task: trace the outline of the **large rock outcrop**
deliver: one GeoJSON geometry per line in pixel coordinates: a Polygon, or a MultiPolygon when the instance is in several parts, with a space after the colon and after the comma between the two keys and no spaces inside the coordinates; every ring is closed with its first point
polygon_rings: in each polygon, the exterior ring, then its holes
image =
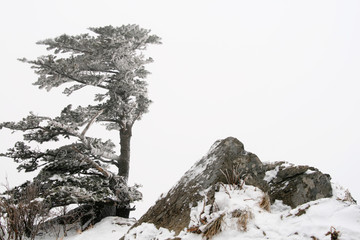
{"type": "Polygon", "coordinates": [[[189,170],[185,174],[176,185],[140,218],[135,227],[145,222],[152,223],[158,228],[163,227],[178,233],[185,228],[189,226],[191,207],[196,206],[200,200],[206,199],[206,204],[211,204],[214,199],[214,195],[218,188],[220,183],[229,184],[241,184],[241,180],[245,180],[245,184],[255,186],[268,194],[271,201],[280,200],[293,208],[304,203],[326,197],[332,197],[332,190],[330,180],[330,176],[322,173],[315,168],[307,166],[296,166],[284,162],[270,163],[262,163],[255,154],[245,151],[244,146],[239,140],[231,137],[217,141],[211,148],[207,155],[201,159],[189,170]]]}

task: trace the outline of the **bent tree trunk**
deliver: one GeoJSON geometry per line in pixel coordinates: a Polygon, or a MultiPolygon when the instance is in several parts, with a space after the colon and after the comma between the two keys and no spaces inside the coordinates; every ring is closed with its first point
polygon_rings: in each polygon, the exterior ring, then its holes
{"type": "MultiPolygon", "coordinates": [[[[125,182],[129,181],[128,180],[130,163],[130,143],[132,135],[132,125],[131,127],[130,125],[125,128],[120,130],[120,155],[118,163],[118,176],[119,176],[123,177],[125,182]]],[[[127,218],[129,217],[130,211],[135,210],[130,207],[130,201],[129,203],[116,206],[116,216],[127,218]]]]}
{"type": "Polygon", "coordinates": [[[126,182],[127,182],[129,174],[130,154],[130,144],[132,133],[132,126],[128,126],[125,128],[120,130],[120,146],[121,148],[120,153],[120,157],[118,163],[118,175],[123,177],[126,182]]]}
{"type": "MultiPolygon", "coordinates": [[[[117,164],[118,170],[118,176],[123,177],[125,182],[127,182],[129,174],[130,152],[130,144],[132,133],[132,126],[126,126],[128,127],[120,130],[120,156],[117,164]]],[[[95,207],[96,214],[97,218],[96,222],[107,216],[118,216],[126,218],[129,218],[130,211],[136,210],[130,207],[130,199],[129,202],[123,202],[119,204],[114,202],[104,203],[97,203],[95,207]]]]}

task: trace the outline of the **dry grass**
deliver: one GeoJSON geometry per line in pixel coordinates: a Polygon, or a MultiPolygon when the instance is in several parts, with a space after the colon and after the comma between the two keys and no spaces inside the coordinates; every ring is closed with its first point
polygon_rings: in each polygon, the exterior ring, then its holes
{"type": "Polygon", "coordinates": [[[233,218],[239,218],[241,216],[243,211],[239,209],[234,210],[232,213],[231,212],[233,218]]]}
{"type": "Polygon", "coordinates": [[[253,217],[253,215],[251,211],[245,210],[240,210],[238,209],[232,212],[232,216],[233,218],[237,218],[237,226],[240,231],[247,231],[248,228],[247,227],[249,222],[253,217]]]}
{"type": "Polygon", "coordinates": [[[221,228],[225,214],[221,214],[220,216],[214,219],[207,223],[207,221],[199,223],[198,225],[195,225],[187,229],[187,232],[189,232],[197,234],[202,234],[204,238],[208,240],[220,232],[221,232],[221,228]],[[200,226],[204,226],[205,227],[200,227],[200,226]]]}
{"type": "Polygon", "coordinates": [[[239,189],[239,190],[243,189],[243,187],[245,183],[246,177],[243,181],[241,177],[242,176],[242,172],[239,165],[234,165],[231,171],[228,171],[228,169],[224,169],[226,170],[224,171],[220,169],[221,172],[224,176],[226,180],[226,184],[229,184],[230,188],[230,190],[235,189],[239,189]]]}
{"type": "MultiPolygon", "coordinates": [[[[229,197],[231,200],[231,195],[227,188],[225,184],[221,183],[219,184],[223,187],[224,191],[229,197]]],[[[231,191],[231,187],[230,185],[230,189],[231,191]]]]}
{"type": "Polygon", "coordinates": [[[342,198],[342,201],[347,202],[349,202],[354,204],[358,203],[356,201],[352,196],[349,190],[347,188],[345,191],[345,195],[343,200],[342,198]]]}
{"type": "Polygon", "coordinates": [[[270,210],[271,204],[269,195],[265,193],[262,198],[259,204],[260,207],[265,210],[269,212],[270,212],[270,210]]]}
{"type": "Polygon", "coordinates": [[[203,231],[203,236],[207,239],[211,239],[212,237],[220,232],[221,232],[221,227],[225,214],[221,214],[221,215],[209,223],[203,231]]]}
{"type": "Polygon", "coordinates": [[[225,179],[225,183],[220,182],[220,184],[223,188],[226,194],[231,198],[231,196],[230,192],[234,190],[240,190],[244,189],[244,185],[247,178],[246,176],[243,180],[242,177],[242,172],[239,166],[240,165],[233,165],[232,170],[230,171],[227,169],[224,170],[224,171],[220,169],[220,172],[224,175],[225,179]]]}
{"type": "Polygon", "coordinates": [[[340,232],[341,231],[337,231],[334,227],[331,227],[329,232],[328,232],[324,235],[328,236],[329,235],[331,236],[331,240],[339,240],[340,232]]]}
{"type": "Polygon", "coordinates": [[[187,232],[199,234],[203,233],[202,232],[200,229],[199,225],[195,225],[197,226],[193,226],[187,229],[187,232]]]}
{"type": "Polygon", "coordinates": [[[247,227],[249,220],[253,218],[252,213],[247,211],[245,211],[244,214],[243,214],[238,218],[237,223],[237,227],[238,225],[239,230],[243,231],[247,231],[247,227]]]}

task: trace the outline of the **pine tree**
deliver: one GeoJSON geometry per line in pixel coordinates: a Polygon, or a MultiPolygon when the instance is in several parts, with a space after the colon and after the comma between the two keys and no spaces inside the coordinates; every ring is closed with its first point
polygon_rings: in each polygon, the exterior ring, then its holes
{"type": "Polygon", "coordinates": [[[82,205],[104,203],[116,206],[117,214],[127,216],[130,202],[141,199],[141,193],[137,190],[137,186],[129,187],[127,183],[129,174],[130,152],[130,144],[133,125],[138,120],[146,113],[151,102],[147,94],[147,85],[146,78],[149,73],[145,68],[146,64],[153,62],[152,58],[147,58],[142,54],[149,44],[160,44],[160,38],[155,35],[151,35],[149,30],[143,29],[136,25],[128,25],[119,27],[110,26],[90,28],[91,33],[71,36],[65,34],[53,39],[46,39],[37,43],[46,46],[50,54],[39,57],[35,60],[19,59],[31,65],[38,77],[34,84],[41,89],[51,90],[56,87],[64,86],[63,94],[68,95],[90,86],[95,87],[99,90],[94,99],[94,103],[87,106],[79,106],[75,108],[70,105],[65,107],[58,117],[52,118],[45,116],[39,116],[32,113],[18,122],[9,122],[1,123],[0,127],[23,132],[24,140],[17,142],[15,146],[2,155],[13,159],[19,164],[18,169],[30,172],[38,169],[42,169],[32,182],[28,182],[16,188],[12,191],[14,198],[22,196],[25,188],[35,183],[40,189],[38,197],[48,204],[49,208],[76,203],[82,205]],[[103,123],[107,130],[115,130],[119,132],[120,142],[120,155],[116,154],[115,145],[111,140],[103,141],[102,139],[87,136],[88,129],[96,122],[103,123]],[[53,141],[58,141],[64,138],[69,138],[73,142],[53,149],[42,150],[30,147],[29,142],[34,142],[41,144],[53,141]],[[109,165],[118,169],[116,173],[109,171],[109,165]]]}

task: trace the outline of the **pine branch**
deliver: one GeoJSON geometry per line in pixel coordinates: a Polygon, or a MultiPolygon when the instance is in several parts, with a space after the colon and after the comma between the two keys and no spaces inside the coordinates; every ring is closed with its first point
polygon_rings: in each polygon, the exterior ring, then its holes
{"type": "Polygon", "coordinates": [[[8,122],[0,123],[0,128],[7,128],[11,130],[19,131],[23,131],[24,140],[29,141],[36,141],[41,143],[52,140],[56,141],[58,140],[57,136],[61,135],[65,135],[66,138],[70,135],[60,129],[52,129],[48,126],[46,127],[40,126],[41,122],[47,120],[52,120],[48,117],[44,117],[36,116],[30,112],[30,115],[18,122],[17,123],[13,122],[8,122]]]}
{"type": "Polygon", "coordinates": [[[85,146],[88,150],[89,149],[91,154],[109,159],[114,160],[118,160],[119,158],[119,156],[115,154],[107,152],[108,151],[102,150],[93,146],[87,137],[84,136],[80,133],[70,126],[68,126],[59,122],[52,120],[50,122],[49,120],[49,125],[59,128],[63,129],[64,130],[73,136],[77,137],[85,146]]]}
{"type": "Polygon", "coordinates": [[[106,160],[100,157],[97,157],[97,161],[98,160],[104,163],[111,164],[115,166],[117,166],[117,162],[113,160],[106,160]]]}
{"type": "Polygon", "coordinates": [[[113,176],[113,174],[112,173],[108,171],[103,168],[98,164],[83,154],[77,148],[73,146],[73,149],[81,155],[82,157],[80,161],[84,161],[89,164],[94,168],[104,175],[107,179],[111,179],[113,176]]]}
{"type": "Polygon", "coordinates": [[[19,171],[23,169],[26,171],[24,172],[29,172],[33,171],[46,164],[46,163],[38,165],[40,161],[48,162],[50,158],[51,159],[55,157],[54,151],[48,150],[44,152],[43,152],[35,150],[30,150],[30,146],[26,146],[24,142],[17,142],[14,147],[9,149],[6,153],[1,153],[0,156],[6,157],[14,159],[15,162],[20,164],[17,168],[19,171]]]}
{"type": "Polygon", "coordinates": [[[116,120],[110,119],[100,119],[97,121],[102,122],[108,122],[115,123],[119,124],[120,123],[116,120]]]}
{"type": "Polygon", "coordinates": [[[51,39],[46,39],[48,40],[38,41],[37,44],[48,45],[49,47],[47,48],[48,50],[55,49],[55,53],[57,53],[61,51],[62,50],[63,53],[68,52],[78,53],[91,54],[94,52],[83,49],[77,48],[71,45],[68,45],[62,44],[51,39]],[[59,44],[59,46],[54,46],[57,44],[59,44]],[[60,49],[61,47],[61,50],[60,49]]]}
{"type": "MultiPolygon", "coordinates": [[[[86,82],[76,78],[73,76],[72,76],[53,68],[53,67],[47,64],[41,63],[36,63],[39,65],[47,68],[55,73],[57,73],[56,74],[69,79],[79,83],[87,85],[92,85],[86,82]]],[[[98,84],[97,87],[109,90],[110,89],[106,86],[98,84]]],[[[34,64],[37,64],[33,62],[31,62],[34,64]]]]}

